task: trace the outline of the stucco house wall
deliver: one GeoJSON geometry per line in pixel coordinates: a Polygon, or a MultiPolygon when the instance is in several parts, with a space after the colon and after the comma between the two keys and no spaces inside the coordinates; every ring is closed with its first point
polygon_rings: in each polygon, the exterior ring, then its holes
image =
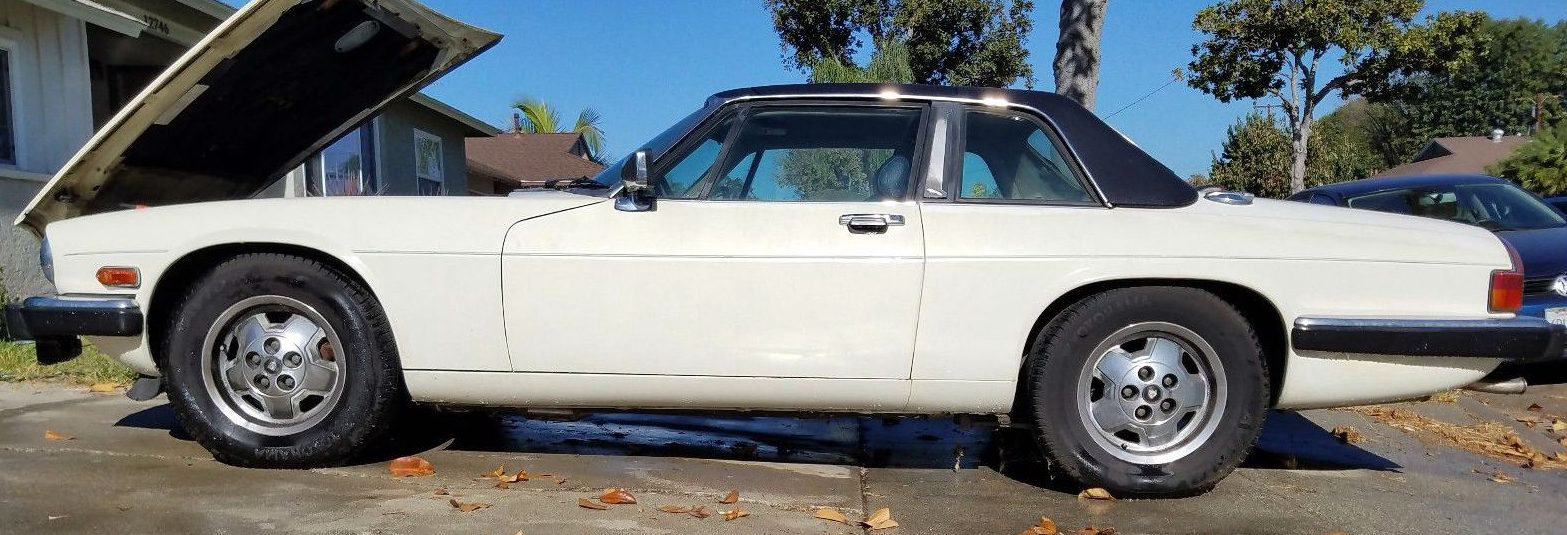
{"type": "Polygon", "coordinates": [[[417,130],[437,137],[441,142],[443,189],[445,195],[466,195],[468,191],[464,141],[467,131],[461,124],[428,109],[403,100],[392,104],[376,119],[377,150],[377,163],[381,178],[389,195],[418,195],[415,142],[417,130]]]}

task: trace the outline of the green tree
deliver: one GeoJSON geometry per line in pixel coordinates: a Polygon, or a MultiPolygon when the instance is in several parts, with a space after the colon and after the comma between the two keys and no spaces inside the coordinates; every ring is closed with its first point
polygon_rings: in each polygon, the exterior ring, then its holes
{"type": "MultiPolygon", "coordinates": [[[[1214,157],[1206,183],[1234,191],[1244,191],[1261,197],[1280,198],[1297,191],[1291,187],[1292,142],[1286,127],[1271,115],[1252,113],[1240,119],[1228,128],[1221,154],[1214,157]]],[[[1312,137],[1310,150],[1315,155],[1307,172],[1306,187],[1365,178],[1382,169],[1376,156],[1370,149],[1363,134],[1356,132],[1355,116],[1335,113],[1322,118],[1317,135],[1312,137]]]]}
{"type": "Polygon", "coordinates": [[[1403,163],[1434,137],[1488,135],[1495,127],[1511,133],[1532,131],[1537,124],[1563,115],[1563,101],[1567,96],[1567,21],[1550,25],[1538,20],[1515,19],[1511,20],[1488,20],[1480,27],[1486,42],[1476,54],[1474,62],[1444,73],[1426,73],[1398,80],[1377,100],[1375,114],[1381,127],[1377,140],[1384,159],[1390,164],[1403,163]]]}
{"type": "Polygon", "coordinates": [[[607,164],[604,152],[605,135],[600,125],[601,118],[597,112],[591,108],[585,108],[579,112],[575,122],[569,130],[563,129],[559,114],[551,105],[537,98],[526,97],[514,103],[512,107],[521,114],[520,128],[523,133],[574,133],[581,134],[587,146],[590,159],[601,164],[607,164]]]}
{"type": "Polygon", "coordinates": [[[1543,129],[1528,143],[1517,149],[1509,158],[1488,168],[1490,174],[1508,179],[1518,183],[1523,187],[1542,195],[1554,195],[1567,193],[1567,120],[1561,120],[1551,127],[1543,129]]]}
{"type": "Polygon", "coordinates": [[[1034,76],[1023,44],[1033,26],[1028,14],[1034,6],[1027,0],[945,0],[763,0],[770,11],[788,64],[807,72],[816,71],[823,60],[832,60],[843,66],[854,65],[854,57],[867,42],[873,45],[895,39],[906,45],[913,83],[1007,87],[1021,80],[1031,88],[1034,76]]]}
{"type": "Polygon", "coordinates": [[[1470,62],[1482,38],[1477,30],[1484,16],[1473,13],[1440,13],[1418,24],[1413,21],[1424,0],[1228,0],[1200,10],[1193,24],[1207,39],[1192,47],[1189,84],[1226,102],[1237,99],[1276,98],[1284,111],[1291,147],[1289,189],[1296,192],[1305,187],[1310,143],[1317,104],[1336,91],[1342,96],[1385,92],[1394,80],[1453,69],[1470,62]],[[1323,72],[1323,60],[1336,50],[1338,68],[1323,72]]]}
{"type": "Polygon", "coordinates": [[[1092,110],[1095,102],[1095,94],[1099,78],[1102,29],[1109,0],[1061,0],[1059,31],[1055,59],[1053,64],[1055,79],[1055,92],[1067,97],[1092,110]]]}

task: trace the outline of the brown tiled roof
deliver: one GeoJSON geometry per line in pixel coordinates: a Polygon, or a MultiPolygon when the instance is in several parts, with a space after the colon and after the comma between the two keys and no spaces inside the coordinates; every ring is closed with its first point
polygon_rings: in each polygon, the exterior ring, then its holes
{"type": "Polygon", "coordinates": [[[1508,157],[1518,147],[1530,140],[1524,136],[1506,136],[1495,142],[1485,136],[1435,138],[1416,156],[1413,162],[1382,171],[1372,177],[1407,176],[1429,174],[1455,174],[1459,173],[1484,174],[1486,167],[1508,157]]]}
{"type": "Polygon", "coordinates": [[[582,136],[574,133],[532,134],[503,133],[493,137],[475,137],[466,139],[467,160],[471,168],[478,168],[481,172],[511,179],[521,184],[539,184],[551,180],[567,180],[594,176],[604,167],[572,151],[582,136]]]}

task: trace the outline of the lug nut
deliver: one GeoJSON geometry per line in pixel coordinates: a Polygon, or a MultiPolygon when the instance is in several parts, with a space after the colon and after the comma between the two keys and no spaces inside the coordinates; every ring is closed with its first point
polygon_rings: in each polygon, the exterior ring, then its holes
{"type": "Polygon", "coordinates": [[[279,350],[280,346],[280,342],[275,338],[270,338],[265,341],[264,347],[265,351],[269,354],[275,354],[279,350]]]}
{"type": "Polygon", "coordinates": [[[256,385],[261,388],[265,388],[269,387],[271,382],[270,379],[265,376],[257,375],[253,380],[256,385]]]}
{"type": "Polygon", "coordinates": [[[1144,366],[1138,370],[1138,377],[1145,381],[1151,379],[1154,374],[1153,368],[1144,366]]]}
{"type": "Polygon", "coordinates": [[[292,390],[295,384],[293,377],[287,375],[283,375],[278,378],[278,386],[284,390],[292,390]]]}
{"type": "Polygon", "coordinates": [[[245,354],[245,362],[252,366],[258,365],[261,361],[260,355],[254,352],[245,354]]]}
{"type": "Polygon", "coordinates": [[[1124,386],[1121,392],[1123,398],[1128,399],[1132,399],[1136,397],[1138,393],[1138,388],[1131,386],[1124,386]]]}
{"type": "Polygon", "coordinates": [[[292,368],[300,366],[302,362],[302,358],[301,355],[295,352],[289,352],[284,357],[285,364],[292,368]]]}
{"type": "Polygon", "coordinates": [[[1137,418],[1141,419],[1145,419],[1149,417],[1151,413],[1151,408],[1145,405],[1137,408],[1134,413],[1137,418]]]}
{"type": "Polygon", "coordinates": [[[1163,378],[1162,383],[1165,387],[1173,387],[1177,382],[1176,377],[1172,374],[1168,374],[1163,378]]]}
{"type": "Polygon", "coordinates": [[[1160,406],[1163,411],[1168,412],[1172,411],[1175,408],[1176,404],[1172,399],[1167,399],[1162,401],[1160,406]]]}

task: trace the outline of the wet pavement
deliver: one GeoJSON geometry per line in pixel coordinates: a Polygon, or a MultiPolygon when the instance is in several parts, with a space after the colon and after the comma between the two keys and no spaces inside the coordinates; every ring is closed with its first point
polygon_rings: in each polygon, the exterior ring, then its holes
{"type": "MultiPolygon", "coordinates": [[[[297,471],[242,469],[219,464],[175,428],[172,412],[161,400],[141,403],[55,384],[0,384],[0,532],[15,533],[529,533],[860,533],[861,529],[811,518],[815,507],[834,507],[852,519],[886,506],[902,527],[875,533],[1017,533],[1047,515],[1069,533],[1084,526],[1115,527],[1118,533],[1560,533],[1567,519],[1567,470],[1534,470],[1459,450],[1442,438],[1396,429],[1353,411],[1272,412],[1256,455],[1210,493],[1184,499],[1099,501],[1077,499],[1075,484],[1050,477],[1024,434],[979,421],[940,418],[818,417],[620,413],[532,416],[510,412],[439,413],[399,438],[396,450],[348,467],[297,471]],[[416,451],[437,468],[433,476],[395,479],[386,474],[387,458],[416,451]],[[576,499],[595,496],[606,487],[626,487],[640,502],[599,511],[578,508],[576,499]],[[751,514],[733,521],[659,512],[660,505],[705,505],[714,512],[737,507],[751,514]],[[503,464],[510,470],[525,468],[534,478],[502,490],[477,477],[503,464]],[[1367,437],[1363,444],[1344,444],[1329,432],[1350,425],[1367,437]],[[448,504],[451,498],[492,506],[461,513],[448,504]],[[741,492],[736,507],[716,503],[731,489],[741,492]],[[72,435],[72,440],[44,440],[45,429],[72,435]],[[1509,475],[1509,483],[1492,482],[1497,471],[1509,475]]],[[[1457,401],[1400,405],[1430,418],[1461,425],[1491,422],[1512,427],[1526,441],[1548,455],[1564,451],[1546,425],[1527,428],[1515,418],[1567,416],[1567,387],[1549,386],[1519,397],[1464,393],[1457,401]]]]}

